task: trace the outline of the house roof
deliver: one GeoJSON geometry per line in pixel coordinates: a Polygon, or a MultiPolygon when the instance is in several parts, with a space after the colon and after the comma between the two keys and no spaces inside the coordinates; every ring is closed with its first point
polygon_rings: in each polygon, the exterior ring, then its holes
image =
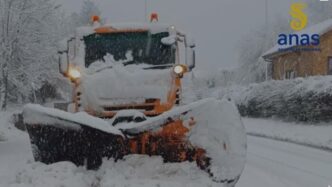
{"type": "MultiPolygon", "coordinates": [[[[322,35],[326,33],[331,30],[332,30],[332,19],[328,19],[328,20],[322,22],[307,28],[299,32],[297,32],[295,33],[300,35],[303,34],[317,34],[322,35]]],[[[278,44],[263,54],[262,57],[265,59],[267,59],[273,55],[278,54],[280,46],[278,44]]],[[[295,44],[291,45],[286,45],[285,48],[295,47],[297,45],[295,44]]]]}

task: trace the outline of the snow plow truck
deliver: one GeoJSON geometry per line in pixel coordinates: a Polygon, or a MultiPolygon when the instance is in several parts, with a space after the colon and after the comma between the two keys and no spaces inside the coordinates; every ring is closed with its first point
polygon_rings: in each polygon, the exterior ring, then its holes
{"type": "Polygon", "coordinates": [[[234,186],[240,177],[245,165],[246,149],[246,135],[238,110],[230,99],[218,100],[210,98],[184,104],[182,98],[182,78],[190,73],[195,66],[195,44],[192,39],[182,32],[178,31],[174,26],[164,25],[157,22],[146,23],[101,25],[98,17],[94,17],[92,26],[78,28],[74,36],[61,45],[59,53],[59,70],[73,85],[72,101],[66,111],[58,109],[29,104],[24,107],[23,112],[24,123],[28,131],[35,160],[48,164],[64,161],[69,161],[79,166],[84,166],[88,169],[95,170],[101,166],[104,159],[113,159],[119,162],[127,156],[133,154],[138,154],[162,157],[165,163],[171,163],[190,162],[194,163],[210,177],[215,183],[222,183],[228,186],[234,186]]]}

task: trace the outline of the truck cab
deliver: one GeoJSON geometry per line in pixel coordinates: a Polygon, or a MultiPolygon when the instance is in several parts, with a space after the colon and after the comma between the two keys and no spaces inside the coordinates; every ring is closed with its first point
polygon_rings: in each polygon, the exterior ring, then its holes
{"type": "Polygon", "coordinates": [[[116,115],[118,111],[129,110],[137,110],[143,113],[147,116],[157,116],[169,110],[173,107],[181,104],[181,79],[185,73],[191,71],[195,66],[195,45],[192,39],[191,39],[171,25],[164,25],[157,23],[113,24],[100,25],[99,20],[96,20],[92,26],[78,28],[74,37],[67,40],[59,52],[59,68],[61,73],[73,83],[73,94],[71,112],[85,111],[94,116],[105,118],[112,118],[116,115]]]}

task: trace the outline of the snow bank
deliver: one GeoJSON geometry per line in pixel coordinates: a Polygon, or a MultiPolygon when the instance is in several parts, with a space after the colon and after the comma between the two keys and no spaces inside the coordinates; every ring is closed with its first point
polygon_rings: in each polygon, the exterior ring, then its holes
{"type": "Polygon", "coordinates": [[[135,155],[126,157],[124,162],[120,162],[116,163],[112,162],[107,162],[103,165],[101,170],[105,170],[105,175],[108,177],[103,177],[103,180],[100,181],[101,186],[111,186],[115,184],[120,187],[124,186],[143,187],[153,187],[157,186],[164,187],[172,186],[177,187],[181,187],[185,186],[196,187],[208,186],[215,187],[223,185],[212,182],[208,175],[203,171],[197,168],[196,163],[180,163],[164,164],[162,159],[159,157],[150,157],[144,156],[135,155]]]}
{"type": "Polygon", "coordinates": [[[0,114],[0,142],[6,141],[12,138],[12,136],[13,138],[12,129],[16,129],[13,123],[13,121],[12,117],[13,113],[17,113],[17,108],[11,108],[11,107],[5,111],[1,111],[0,114]]]}
{"type": "Polygon", "coordinates": [[[106,121],[99,118],[94,117],[84,112],[76,113],[74,114],[55,109],[51,108],[46,108],[39,105],[28,104],[23,108],[24,123],[32,125],[34,124],[49,125],[53,125],[62,128],[68,128],[76,130],[80,130],[80,126],[79,124],[94,128],[105,132],[120,135],[124,135],[120,131],[112,126],[106,121]]]}
{"type": "Polygon", "coordinates": [[[3,141],[7,140],[5,136],[5,133],[0,131],[0,142],[3,141]]]}
{"type": "Polygon", "coordinates": [[[232,87],[221,89],[213,94],[218,98],[229,97],[234,99],[242,115],[250,117],[277,117],[285,120],[296,121],[316,122],[327,121],[332,121],[332,76],[319,76],[317,77],[299,78],[291,80],[275,81],[270,81],[258,84],[253,84],[246,87],[232,87]]]}
{"type": "Polygon", "coordinates": [[[133,155],[125,158],[125,161],[120,162],[106,161],[99,171],[88,171],[81,167],[77,167],[71,163],[67,162],[62,162],[50,165],[46,165],[39,163],[29,163],[17,169],[15,176],[8,177],[4,180],[0,181],[0,186],[13,187],[23,186],[26,187],[42,187],[46,186],[51,187],[89,187],[94,186],[103,187],[107,187],[111,186],[116,187],[144,187],[169,187],[167,186],[180,187],[186,186],[195,187],[219,187],[222,185],[212,182],[206,173],[197,168],[195,164],[187,163],[164,164],[160,157],[153,157],[133,155]]]}
{"type": "Polygon", "coordinates": [[[259,136],[268,137],[280,140],[289,141],[302,144],[319,148],[328,149],[332,150],[332,126],[328,124],[312,125],[296,123],[287,123],[279,121],[268,119],[270,120],[260,119],[256,119],[244,118],[243,121],[248,133],[259,136]]]}

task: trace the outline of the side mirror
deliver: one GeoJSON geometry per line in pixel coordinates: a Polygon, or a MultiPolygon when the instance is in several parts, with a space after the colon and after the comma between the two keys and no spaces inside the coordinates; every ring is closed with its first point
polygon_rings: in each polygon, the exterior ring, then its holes
{"type": "Polygon", "coordinates": [[[188,67],[189,71],[193,71],[191,70],[194,69],[196,65],[196,56],[194,47],[187,47],[186,50],[186,64],[188,67]]]}
{"type": "Polygon", "coordinates": [[[64,40],[59,43],[58,48],[59,62],[58,60],[59,66],[59,72],[65,76],[69,75],[68,74],[69,68],[69,50],[70,44],[76,39],[73,37],[68,40],[64,40]]]}
{"type": "Polygon", "coordinates": [[[196,65],[196,61],[195,46],[196,46],[195,43],[194,39],[190,37],[186,36],[185,35],[185,40],[186,56],[186,64],[188,67],[189,71],[193,71],[191,70],[194,69],[196,65]]]}
{"type": "Polygon", "coordinates": [[[196,46],[194,39],[195,38],[190,37],[186,37],[186,46],[190,47],[191,48],[195,48],[196,46]]]}
{"type": "Polygon", "coordinates": [[[59,62],[58,60],[59,66],[59,72],[65,76],[69,75],[68,74],[69,69],[68,56],[68,51],[60,51],[58,52],[59,62]]]}

